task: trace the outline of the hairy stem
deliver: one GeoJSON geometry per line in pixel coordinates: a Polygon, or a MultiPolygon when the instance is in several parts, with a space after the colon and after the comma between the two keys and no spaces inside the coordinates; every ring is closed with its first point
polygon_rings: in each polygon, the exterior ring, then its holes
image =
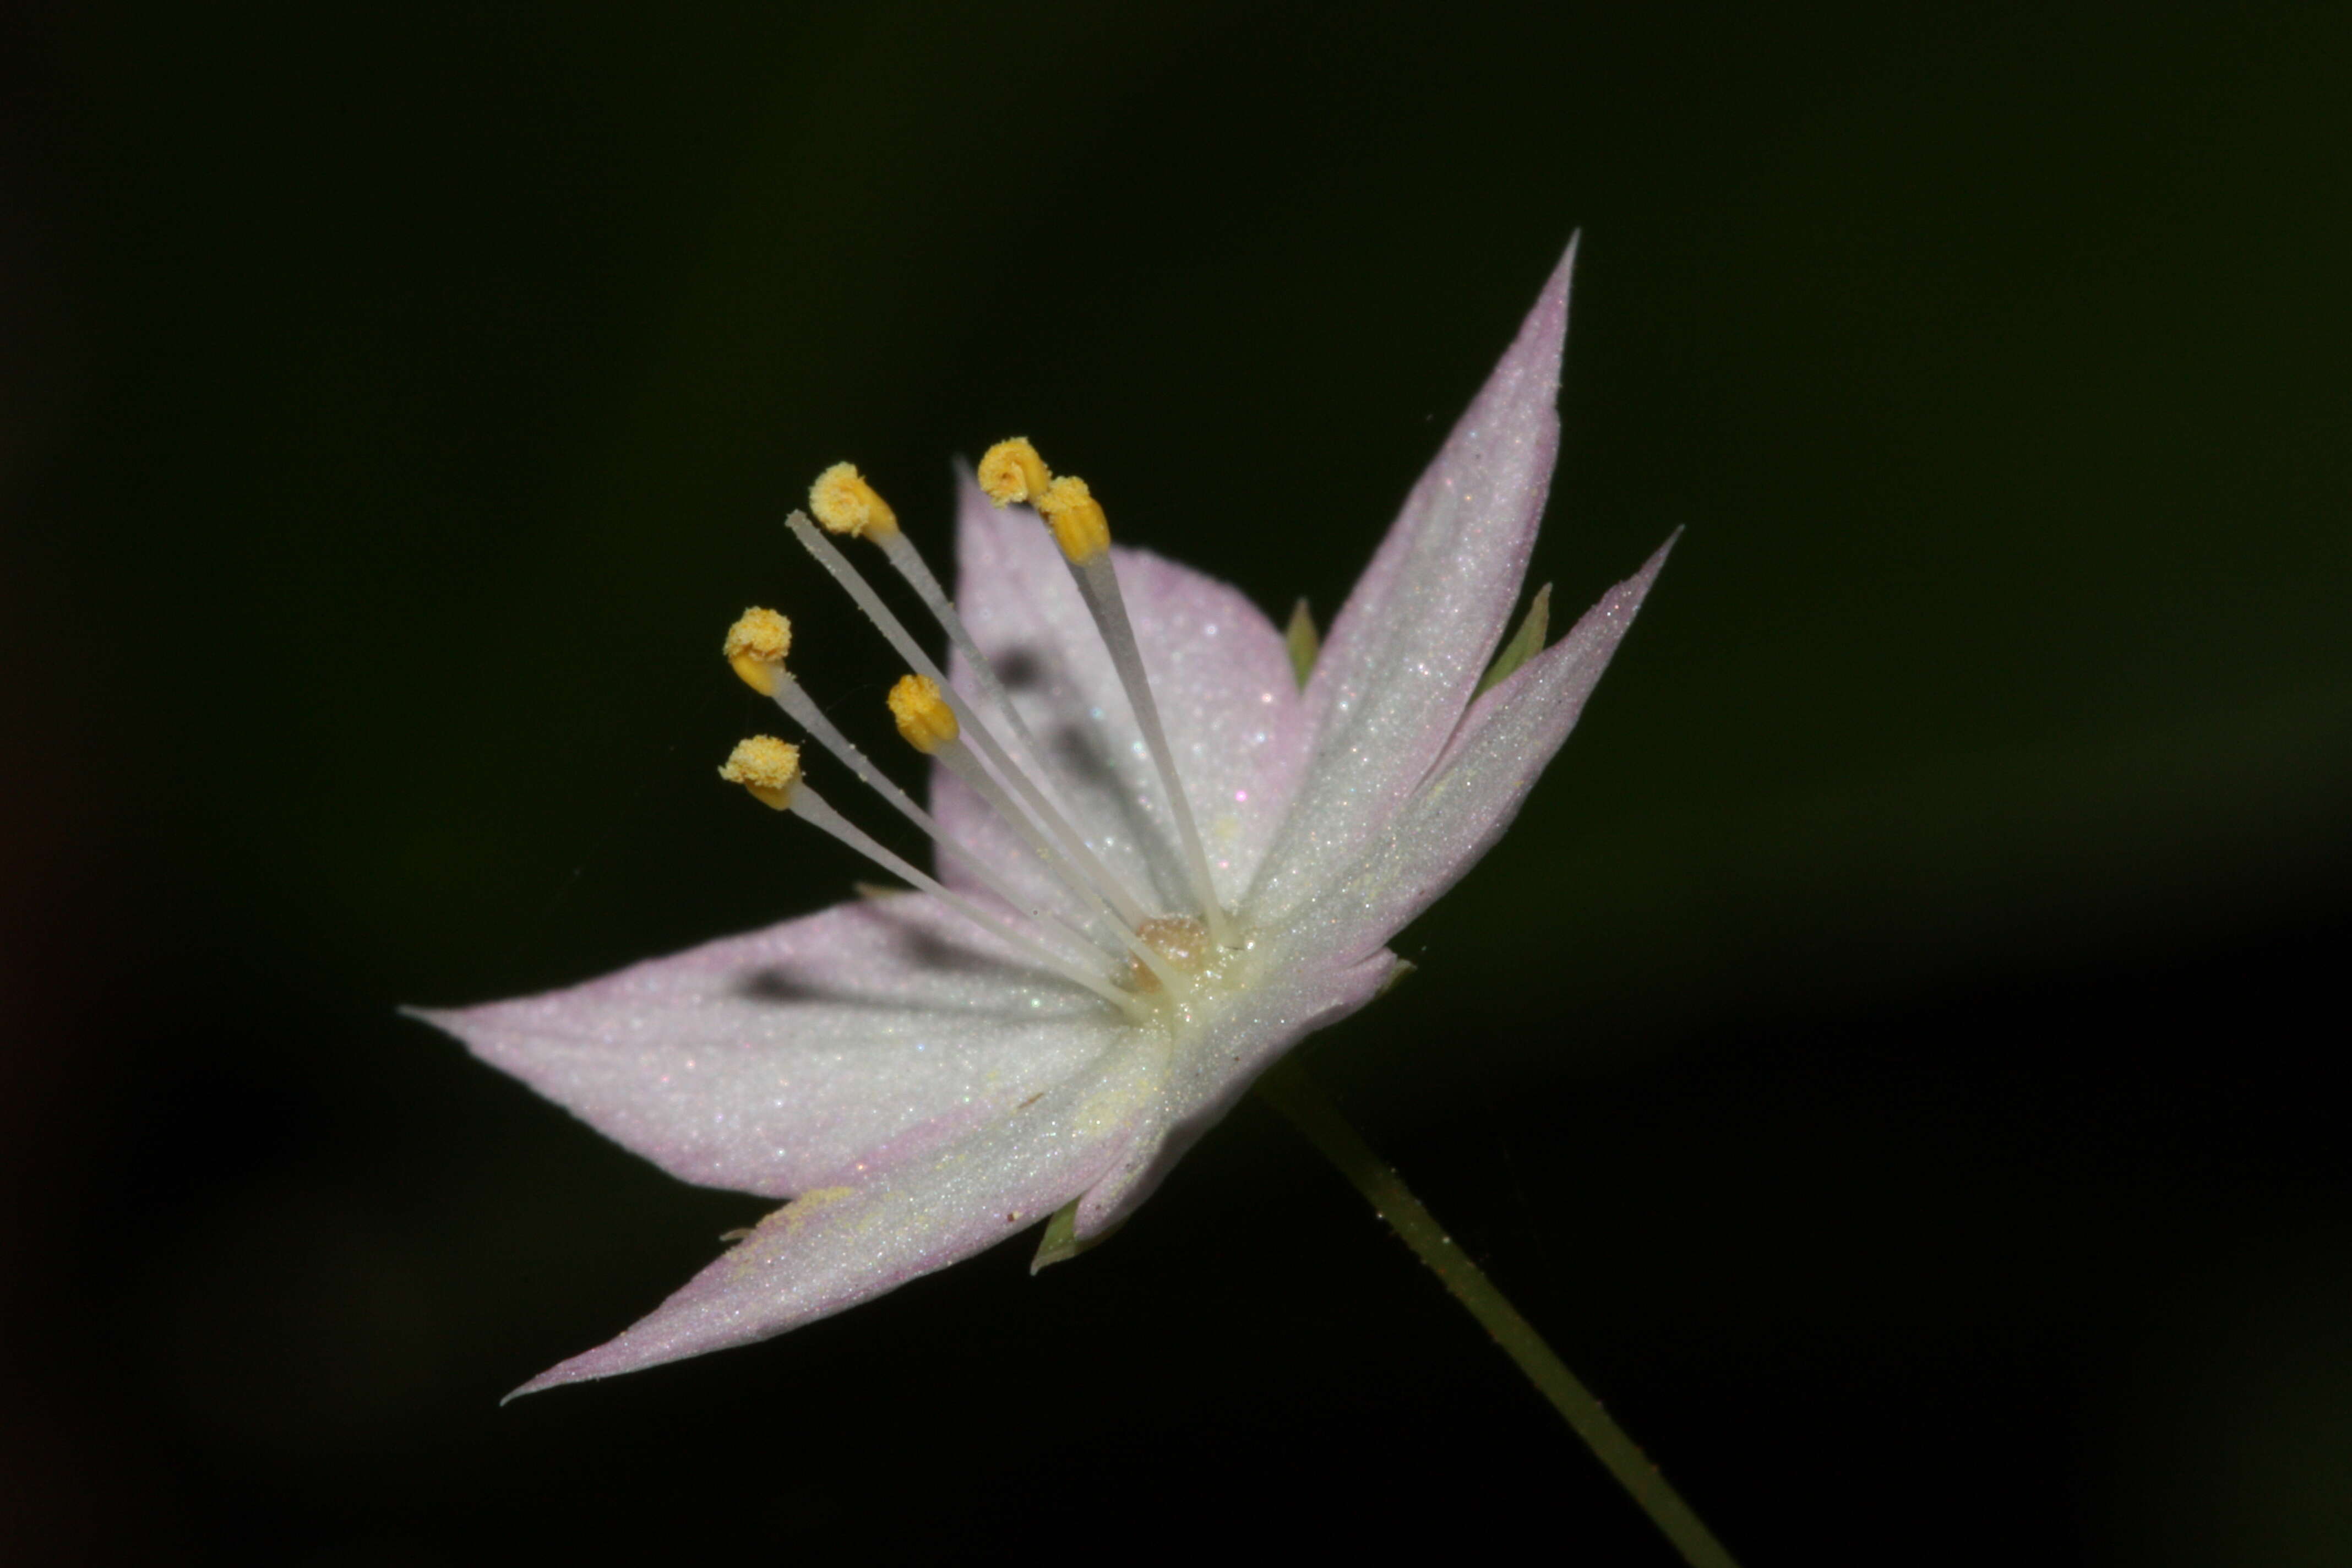
{"type": "Polygon", "coordinates": [[[1738,1568],[1735,1561],[1654,1466],[1524,1318],[1362,1138],[1295,1058],[1285,1058],[1261,1079],[1256,1088],[1359,1189],[1378,1213],[1484,1327],[1694,1568],[1738,1568]]]}

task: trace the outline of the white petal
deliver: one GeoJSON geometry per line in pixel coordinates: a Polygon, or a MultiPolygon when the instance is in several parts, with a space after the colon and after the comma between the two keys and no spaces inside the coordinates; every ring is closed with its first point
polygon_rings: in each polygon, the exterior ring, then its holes
{"type": "Polygon", "coordinates": [[[857,902],[635,966],[563,992],[421,1016],[629,1148],[688,1181],[779,1196],[863,1178],[925,1155],[1078,1072],[1123,1031],[1118,1015],[1093,995],[1024,964],[1012,951],[922,894],[857,902]]]}
{"type": "MultiPolygon", "coordinates": [[[[1115,671],[1049,532],[1027,508],[993,509],[966,475],[961,482],[958,605],[975,639],[996,666],[1048,757],[1055,794],[1109,863],[1148,898],[1156,888],[1162,910],[1189,910],[1193,904],[1159,784],[1115,671]]],[[[1150,552],[1116,549],[1114,563],[1187,796],[1199,826],[1222,900],[1239,900],[1281,820],[1305,763],[1307,732],[1282,636],[1238,590],[1150,552]]],[[[1059,903],[1053,879],[993,814],[949,774],[934,778],[933,808],[954,837],[1059,903]]],[[[960,667],[950,673],[969,697],[977,689],[960,667]]],[[[950,861],[942,879],[960,885],[950,861]]]]}
{"type": "Polygon", "coordinates": [[[1383,951],[1344,963],[1269,963],[1264,978],[1245,990],[1203,1001],[1149,1111],[1115,1168],[1087,1191],[1076,1214],[1076,1235],[1082,1239],[1094,1237],[1120,1222],[1145,1200],[1197,1139],[1222,1118],[1265,1069],[1307,1034],[1339,1021],[1372,1000],[1395,968],[1395,954],[1383,951]]]}
{"type": "Polygon", "coordinates": [[[1557,392],[1575,248],[1572,243],[1519,333],[1412,493],[1334,624],[1304,696],[1316,739],[1306,781],[1249,896],[1250,914],[1276,924],[1307,900],[1382,827],[1420,784],[1455,728],[1514,607],[1547,493],[1558,445],[1557,392]]]}
{"type": "Polygon", "coordinates": [[[1166,1058],[1159,1037],[1132,1033],[1077,1077],[928,1156],[854,1185],[817,1190],[769,1217],[748,1237],[616,1339],[543,1373],[518,1393],[622,1373],[760,1340],[847,1308],[988,1247],[1042,1220],[1095,1180],[1118,1157],[1157,1086],[1166,1058]]]}
{"type": "Polygon", "coordinates": [[[1300,951],[1345,956],[1376,949],[1454,883],[1500,838],[1542,770],[1567,737],[1672,547],[1671,539],[1635,576],[1617,585],[1561,639],[1479,700],[1424,784],[1357,859],[1298,915],[1285,934],[1300,951]]]}

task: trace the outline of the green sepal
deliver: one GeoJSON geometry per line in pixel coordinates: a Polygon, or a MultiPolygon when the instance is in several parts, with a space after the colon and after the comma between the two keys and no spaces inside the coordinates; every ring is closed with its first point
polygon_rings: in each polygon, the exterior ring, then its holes
{"type": "Polygon", "coordinates": [[[1297,684],[1302,689],[1306,686],[1319,654],[1320,638],[1306,600],[1302,598],[1297,602],[1284,634],[1286,646],[1297,684]]]}
{"type": "Polygon", "coordinates": [[[1417,970],[1418,966],[1409,960],[1399,958],[1391,971],[1383,979],[1373,995],[1373,1000],[1383,998],[1417,970]]]}
{"type": "Polygon", "coordinates": [[[1081,1239],[1076,1234],[1076,1216],[1080,1199],[1073,1199],[1055,1211],[1047,1223],[1031,1266],[1032,1276],[1050,1266],[1069,1260],[1109,1239],[1119,1228],[1117,1225],[1097,1237],[1081,1239]]]}
{"type": "Polygon", "coordinates": [[[1474,700],[1498,685],[1544,647],[1549,627],[1549,602],[1551,586],[1548,582],[1536,591],[1526,616],[1510,639],[1506,643],[1475,690],[1474,700]]]}

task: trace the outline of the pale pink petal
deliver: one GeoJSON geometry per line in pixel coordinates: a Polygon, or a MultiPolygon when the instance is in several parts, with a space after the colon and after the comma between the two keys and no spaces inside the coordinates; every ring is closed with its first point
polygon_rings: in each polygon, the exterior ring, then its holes
{"type": "Polygon", "coordinates": [[[779,1196],[858,1179],[923,1156],[1079,1071],[1122,1031],[1120,1016],[1095,996],[1024,963],[1011,950],[921,894],[859,901],[632,967],[566,991],[422,1016],[612,1138],[688,1181],[779,1196]]]}
{"type": "Polygon", "coordinates": [[[1078,1238],[1091,1239],[1121,1222],[1144,1201],[1198,1138],[1224,1116],[1262,1073],[1306,1035],[1338,1022],[1372,1000],[1395,969],[1395,954],[1381,951],[1339,966],[1311,962],[1270,965],[1263,979],[1244,990],[1205,998],[1199,1006],[1198,1044],[1177,1053],[1146,1117],[1115,1167],[1085,1193],[1076,1217],[1078,1238]]]}
{"type": "Polygon", "coordinates": [[[1564,742],[1673,546],[1670,539],[1635,576],[1615,586],[1563,637],[1478,700],[1423,784],[1352,864],[1336,876],[1294,921],[1285,939],[1301,950],[1340,956],[1374,951],[1464,875],[1501,837],[1542,770],[1564,742]]]}
{"type": "MultiPolygon", "coordinates": [[[[967,475],[961,479],[958,605],[977,642],[996,666],[1047,756],[1055,793],[1111,866],[1169,911],[1193,906],[1160,788],[1110,660],[1048,531],[1027,508],[993,509],[967,475]]],[[[1148,552],[1114,549],[1115,566],[1188,799],[1202,834],[1221,898],[1229,905],[1240,899],[1281,821],[1307,757],[1295,679],[1281,635],[1238,590],[1148,552]]],[[[934,780],[933,806],[950,834],[1049,899],[1061,900],[1051,878],[983,804],[943,772],[934,780]]],[[[959,665],[950,676],[970,697],[978,689],[959,665]]],[[[952,862],[942,877],[957,886],[952,862]]]]}
{"type": "Polygon", "coordinates": [[[1250,914],[1277,922],[1315,895],[1331,870],[1354,859],[1419,784],[1452,734],[1502,636],[1515,604],[1545,500],[1558,447],[1557,394],[1575,247],[1572,242],[1515,341],[1415,488],[1332,627],[1304,698],[1315,745],[1304,786],[1250,893],[1250,914]]]}
{"type": "Polygon", "coordinates": [[[885,1173],[810,1192],[768,1218],[750,1236],[618,1338],[543,1373],[517,1393],[623,1373],[763,1339],[847,1308],[985,1248],[1038,1222],[1096,1181],[1118,1161],[1165,1066],[1158,1037],[1138,1034],[1035,1101],[1010,1109],[961,1140],[885,1173]]]}

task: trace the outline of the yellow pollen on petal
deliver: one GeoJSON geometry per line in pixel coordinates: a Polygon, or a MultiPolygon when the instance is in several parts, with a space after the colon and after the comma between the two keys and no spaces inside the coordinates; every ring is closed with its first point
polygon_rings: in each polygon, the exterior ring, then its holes
{"type": "Polygon", "coordinates": [[[801,776],[799,748],[774,737],[761,735],[740,741],[719,773],[722,780],[743,785],[753,797],[778,811],[789,809],[793,790],[801,776]]]}
{"type": "Polygon", "coordinates": [[[772,610],[756,607],[747,609],[729,629],[721,651],[732,669],[745,683],[762,695],[773,696],[792,639],[789,619],[772,610]]]}
{"type": "Polygon", "coordinates": [[[1033,445],[1024,437],[1014,437],[994,444],[982,458],[977,470],[977,479],[982,489],[997,507],[1031,500],[1045,494],[1053,476],[1033,445]]]}
{"type": "Polygon", "coordinates": [[[1084,480],[1072,476],[1056,477],[1036,501],[1037,510],[1054,531],[1057,542],[1067,559],[1081,565],[1108,550],[1110,537],[1106,514],[1084,480]]]}
{"type": "Polygon", "coordinates": [[[899,530],[894,512],[852,463],[839,462],[824,471],[810,488],[810,509],[818,522],[828,531],[879,540],[899,530]]]}
{"type": "Polygon", "coordinates": [[[888,694],[887,703],[901,736],[919,752],[929,754],[956,741],[961,730],[954,711],[945,700],[937,683],[928,677],[910,673],[900,679],[888,694]]]}

